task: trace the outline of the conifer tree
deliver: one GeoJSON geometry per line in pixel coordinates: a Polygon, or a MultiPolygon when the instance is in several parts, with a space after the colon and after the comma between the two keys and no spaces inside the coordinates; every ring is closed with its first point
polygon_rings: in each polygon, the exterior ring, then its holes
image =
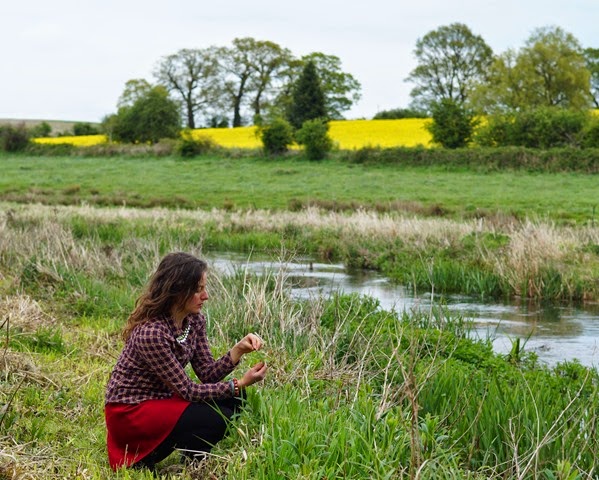
{"type": "Polygon", "coordinates": [[[289,109],[288,116],[289,122],[298,130],[305,121],[320,118],[326,118],[326,112],[325,99],[316,68],[313,62],[309,61],[305,66],[293,89],[292,102],[289,109]]]}

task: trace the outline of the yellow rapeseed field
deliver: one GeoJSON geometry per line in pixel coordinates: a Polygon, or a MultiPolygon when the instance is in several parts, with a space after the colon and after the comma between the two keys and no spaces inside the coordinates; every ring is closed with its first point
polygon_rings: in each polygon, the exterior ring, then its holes
{"type": "MultiPolygon", "coordinates": [[[[331,121],[329,133],[339,149],[356,149],[368,146],[390,147],[395,146],[431,146],[431,134],[424,128],[429,119],[400,119],[398,120],[361,120],[331,121]]],[[[256,135],[256,126],[231,129],[201,129],[192,131],[195,138],[202,136],[211,138],[218,144],[225,147],[242,148],[258,148],[262,146],[260,140],[256,135]]]]}
{"type": "MultiPolygon", "coordinates": [[[[368,146],[390,147],[395,146],[431,146],[431,134],[424,128],[429,119],[399,119],[397,120],[361,120],[331,121],[329,133],[336,145],[341,149],[356,149],[368,146]]],[[[235,128],[212,129],[196,129],[192,133],[195,138],[209,137],[217,144],[226,148],[261,148],[260,139],[256,136],[256,126],[235,128]]],[[[87,146],[106,143],[108,139],[103,135],[91,135],[87,136],[70,136],[51,138],[37,138],[35,142],[51,144],[69,143],[78,146],[87,146]]]]}
{"type": "Polygon", "coordinates": [[[98,134],[96,135],[72,136],[53,137],[39,138],[35,138],[34,142],[42,144],[71,144],[77,146],[91,146],[106,143],[108,138],[104,135],[98,134]]]}

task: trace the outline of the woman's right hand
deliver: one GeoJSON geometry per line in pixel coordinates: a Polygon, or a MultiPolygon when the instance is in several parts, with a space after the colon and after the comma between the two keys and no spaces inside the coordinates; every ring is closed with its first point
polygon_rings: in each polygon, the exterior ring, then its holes
{"type": "Polygon", "coordinates": [[[267,368],[265,362],[259,362],[248,370],[238,382],[239,388],[244,388],[258,382],[263,380],[266,376],[267,368]]]}

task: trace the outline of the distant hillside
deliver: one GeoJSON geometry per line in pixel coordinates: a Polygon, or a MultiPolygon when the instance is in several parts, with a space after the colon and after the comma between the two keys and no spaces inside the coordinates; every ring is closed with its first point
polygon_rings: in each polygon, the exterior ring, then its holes
{"type": "Polygon", "coordinates": [[[99,127],[100,123],[88,122],[69,121],[34,119],[12,119],[0,118],[0,125],[5,124],[10,124],[15,125],[24,124],[28,129],[44,122],[48,123],[52,127],[51,136],[55,136],[64,133],[72,133],[73,127],[76,123],[89,123],[94,126],[99,127]]]}

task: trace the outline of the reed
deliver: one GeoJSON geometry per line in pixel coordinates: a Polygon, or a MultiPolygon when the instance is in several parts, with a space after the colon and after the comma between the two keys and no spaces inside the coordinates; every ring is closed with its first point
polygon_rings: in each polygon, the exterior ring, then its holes
{"type": "Polygon", "coordinates": [[[527,220],[523,222],[475,220],[424,219],[362,210],[352,213],[323,212],[313,208],[298,212],[246,211],[189,211],[159,209],[105,208],[2,204],[3,215],[0,219],[3,236],[7,241],[25,228],[32,228],[21,249],[21,257],[40,265],[40,259],[31,260],[31,248],[41,241],[46,247],[42,254],[47,259],[40,274],[59,275],[52,266],[57,258],[70,257],[77,272],[96,269],[92,261],[99,261],[98,270],[108,269],[116,277],[122,276],[120,253],[122,244],[137,243],[143,252],[145,239],[159,229],[162,233],[158,247],[142,256],[154,260],[169,249],[228,250],[277,254],[281,249],[330,261],[340,261],[349,267],[377,269],[399,282],[419,290],[469,294],[487,297],[518,297],[574,301],[596,300],[599,296],[599,286],[596,281],[599,271],[599,228],[591,225],[583,227],[567,227],[548,222],[527,220]],[[97,254],[87,251],[94,248],[104,250],[97,254]]]}

